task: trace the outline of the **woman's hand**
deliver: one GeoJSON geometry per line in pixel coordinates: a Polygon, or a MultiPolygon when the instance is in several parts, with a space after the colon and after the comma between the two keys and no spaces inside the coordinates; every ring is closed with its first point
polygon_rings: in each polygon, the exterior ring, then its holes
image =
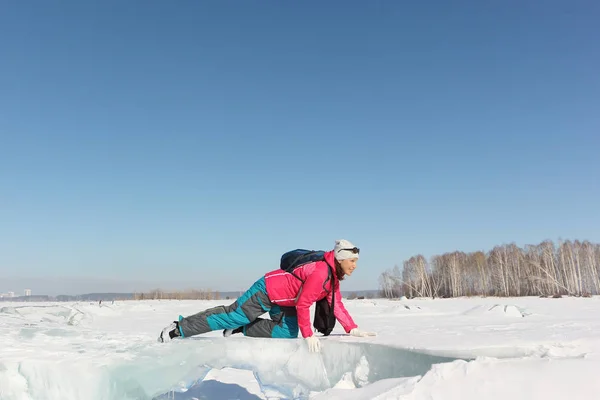
{"type": "Polygon", "coordinates": [[[309,337],[305,338],[310,353],[316,353],[320,351],[320,342],[318,338],[313,335],[309,337]]]}
{"type": "Polygon", "coordinates": [[[361,331],[360,329],[356,328],[355,328],[350,331],[350,335],[354,336],[359,337],[376,336],[377,334],[375,332],[371,332],[361,331]]]}

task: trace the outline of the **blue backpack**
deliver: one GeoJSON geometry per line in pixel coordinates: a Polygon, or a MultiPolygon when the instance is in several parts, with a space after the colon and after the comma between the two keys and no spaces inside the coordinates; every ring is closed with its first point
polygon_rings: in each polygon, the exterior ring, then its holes
{"type": "Polygon", "coordinates": [[[318,251],[301,249],[297,249],[284,253],[281,257],[280,264],[280,268],[285,271],[290,273],[298,279],[302,281],[298,276],[293,273],[295,269],[305,264],[317,261],[324,261],[324,251],[318,251]]]}
{"type": "MultiPolygon", "coordinates": [[[[318,261],[325,261],[328,265],[328,277],[323,286],[332,278],[332,273],[331,268],[324,257],[325,252],[312,250],[298,249],[286,252],[282,256],[280,262],[280,268],[285,271],[291,274],[303,283],[305,282],[293,272],[297,268],[305,264],[318,261]]],[[[327,301],[326,297],[316,302],[315,307],[315,312],[313,325],[315,329],[325,336],[329,335],[335,326],[336,320],[334,313],[335,297],[335,291],[332,283],[332,301],[331,306],[327,301]]]]}

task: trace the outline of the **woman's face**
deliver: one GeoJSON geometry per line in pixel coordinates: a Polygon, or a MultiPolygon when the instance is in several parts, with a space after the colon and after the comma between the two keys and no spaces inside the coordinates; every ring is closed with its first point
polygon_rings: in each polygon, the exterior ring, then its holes
{"type": "Polygon", "coordinates": [[[339,260],[340,266],[345,275],[350,276],[354,270],[357,266],[357,258],[350,258],[352,259],[347,259],[340,261],[339,260]]]}

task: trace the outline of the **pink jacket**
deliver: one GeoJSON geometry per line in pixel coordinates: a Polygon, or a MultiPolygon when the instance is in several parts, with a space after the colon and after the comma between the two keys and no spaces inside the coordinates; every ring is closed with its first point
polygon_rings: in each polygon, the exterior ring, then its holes
{"type": "Polygon", "coordinates": [[[333,251],[325,252],[325,258],[332,267],[332,278],[324,288],[325,282],[328,278],[328,264],[324,261],[320,261],[309,263],[295,269],[293,273],[302,279],[303,283],[291,274],[279,269],[270,272],[265,274],[266,288],[267,293],[272,303],[282,306],[295,306],[297,310],[297,316],[300,332],[304,338],[312,336],[310,309],[311,305],[327,296],[328,302],[331,302],[331,283],[335,282],[335,297],[334,315],[347,333],[357,326],[343,304],[339,286],[339,281],[336,276],[334,266],[334,256],[333,251]]]}

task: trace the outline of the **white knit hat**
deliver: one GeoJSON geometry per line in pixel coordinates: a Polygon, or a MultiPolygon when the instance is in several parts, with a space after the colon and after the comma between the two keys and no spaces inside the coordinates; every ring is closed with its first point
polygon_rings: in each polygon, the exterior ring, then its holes
{"type": "Polygon", "coordinates": [[[340,261],[347,259],[355,258],[359,258],[358,248],[353,244],[349,241],[344,239],[339,239],[341,240],[336,240],[334,250],[335,258],[340,261]],[[354,251],[352,250],[357,249],[354,251]]]}

